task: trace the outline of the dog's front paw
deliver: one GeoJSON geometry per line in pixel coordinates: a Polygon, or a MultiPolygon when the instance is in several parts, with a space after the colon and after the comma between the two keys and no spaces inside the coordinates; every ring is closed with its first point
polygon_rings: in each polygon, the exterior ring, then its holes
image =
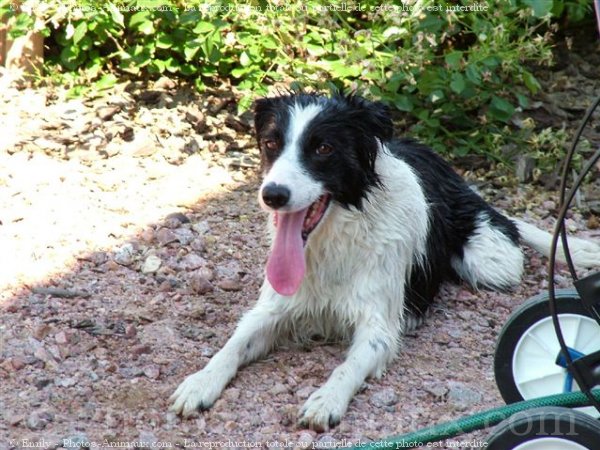
{"type": "Polygon", "coordinates": [[[198,411],[202,411],[210,408],[219,397],[224,387],[222,383],[219,383],[214,374],[210,374],[205,371],[199,371],[189,376],[181,383],[177,389],[169,399],[173,403],[170,410],[185,417],[187,417],[198,411]]]}
{"type": "Polygon", "coordinates": [[[324,386],[313,393],[304,404],[300,411],[299,426],[306,427],[321,432],[338,425],[343,415],[346,410],[348,401],[340,396],[338,392],[324,386]]]}

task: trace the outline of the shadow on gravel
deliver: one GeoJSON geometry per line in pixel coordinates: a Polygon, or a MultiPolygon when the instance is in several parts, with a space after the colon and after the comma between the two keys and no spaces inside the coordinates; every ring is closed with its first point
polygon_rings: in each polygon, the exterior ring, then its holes
{"type": "Polygon", "coordinates": [[[76,264],[61,275],[22,290],[1,304],[0,370],[3,419],[0,423],[0,434],[18,440],[26,438],[61,439],[82,432],[90,439],[100,442],[104,439],[136,439],[145,431],[167,439],[171,430],[177,428],[179,433],[198,429],[200,419],[181,422],[172,414],[167,414],[167,398],[184,376],[202,367],[217,349],[222,346],[242,313],[256,297],[261,282],[267,243],[264,237],[264,217],[256,205],[254,184],[238,184],[237,188],[222,194],[209,195],[187,208],[181,208],[157,223],[148,225],[139,233],[125,238],[114,251],[98,249],[79,255],[76,264]]]}

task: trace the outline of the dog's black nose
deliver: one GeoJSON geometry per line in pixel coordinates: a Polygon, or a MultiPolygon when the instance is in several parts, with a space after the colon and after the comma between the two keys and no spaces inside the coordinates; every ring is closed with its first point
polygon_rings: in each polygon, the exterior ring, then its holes
{"type": "Polygon", "coordinates": [[[290,198],[291,192],[287,187],[273,183],[270,183],[263,187],[262,192],[262,198],[265,204],[270,207],[276,209],[280,208],[286,205],[290,198]]]}

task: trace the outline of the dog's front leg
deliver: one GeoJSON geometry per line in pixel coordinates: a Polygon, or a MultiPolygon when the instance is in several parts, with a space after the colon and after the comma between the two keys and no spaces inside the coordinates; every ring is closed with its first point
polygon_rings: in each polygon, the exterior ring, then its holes
{"type": "Polygon", "coordinates": [[[223,348],[211,359],[204,369],[189,376],[181,383],[170,399],[173,403],[171,410],[184,416],[188,416],[199,410],[208,409],[218,398],[222,391],[235,375],[239,367],[249,363],[266,354],[273,346],[277,337],[278,326],[286,314],[277,308],[277,296],[268,292],[261,297],[256,306],[243,317],[233,335],[223,348]]]}
{"type": "Polygon", "coordinates": [[[353,339],[353,343],[349,350],[345,361],[333,371],[327,382],[310,396],[303,406],[300,412],[300,425],[320,431],[338,425],[354,394],[368,376],[380,376],[384,371],[388,363],[395,355],[398,345],[399,319],[376,317],[370,317],[362,320],[357,326],[353,339]]]}

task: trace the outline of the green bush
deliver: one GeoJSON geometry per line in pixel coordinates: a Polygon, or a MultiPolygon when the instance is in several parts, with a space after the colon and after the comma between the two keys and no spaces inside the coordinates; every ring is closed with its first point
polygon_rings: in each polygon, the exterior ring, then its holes
{"type": "Polygon", "coordinates": [[[527,106],[530,94],[535,94],[540,86],[530,69],[532,65],[551,64],[551,19],[566,15],[571,20],[581,20],[591,9],[591,0],[504,0],[496,2],[450,1],[406,1],[397,6],[377,0],[349,3],[307,1],[300,5],[281,1],[192,1],[136,0],[117,4],[112,2],[24,2],[33,7],[22,13],[10,10],[8,1],[0,0],[0,14],[10,14],[11,33],[17,34],[34,27],[44,32],[50,47],[55,49],[48,57],[50,67],[64,73],[62,79],[78,85],[77,89],[102,88],[116,82],[115,72],[126,73],[136,77],[151,77],[166,73],[192,79],[200,90],[216,79],[227,80],[245,94],[239,106],[246,109],[253,97],[265,94],[273,83],[324,89],[354,90],[385,102],[404,113],[406,127],[444,154],[484,153],[500,161],[512,156],[501,151],[509,143],[522,143],[525,139],[508,130],[508,123],[516,110],[527,106]],[[360,6],[360,10],[340,10],[344,4],[349,9],[360,6]],[[339,5],[338,11],[327,5],[339,5]]]}

